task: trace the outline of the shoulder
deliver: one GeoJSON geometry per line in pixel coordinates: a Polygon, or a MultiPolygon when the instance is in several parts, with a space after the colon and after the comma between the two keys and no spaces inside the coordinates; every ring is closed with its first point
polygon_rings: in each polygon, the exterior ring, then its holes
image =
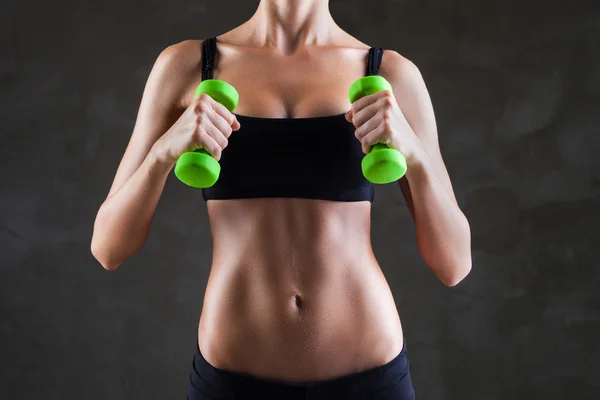
{"type": "Polygon", "coordinates": [[[184,41],[172,44],[162,49],[156,58],[149,79],[149,83],[159,91],[165,99],[175,104],[180,108],[185,108],[189,102],[191,82],[195,82],[201,80],[201,73],[202,65],[201,60],[203,40],[186,40],[184,41]]]}
{"type": "Polygon", "coordinates": [[[419,86],[423,80],[423,78],[419,69],[412,61],[397,52],[397,51],[389,49],[385,49],[382,58],[380,70],[380,75],[384,77],[396,89],[402,87],[411,86],[415,85],[419,86]]]}
{"type": "Polygon", "coordinates": [[[156,60],[155,66],[167,69],[171,72],[188,73],[194,72],[201,69],[201,52],[203,40],[186,40],[169,45],[160,52],[156,60]]]}

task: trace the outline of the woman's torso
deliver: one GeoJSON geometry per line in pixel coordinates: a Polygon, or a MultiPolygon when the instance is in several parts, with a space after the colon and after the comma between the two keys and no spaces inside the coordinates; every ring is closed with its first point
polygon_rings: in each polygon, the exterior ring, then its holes
{"type": "MultiPolygon", "coordinates": [[[[213,261],[204,300],[198,338],[202,355],[215,367],[270,378],[292,381],[323,380],[359,371],[383,364],[393,359],[402,349],[402,330],[391,291],[371,249],[370,236],[370,201],[344,202],[288,198],[256,198],[252,199],[208,200],[207,206],[213,240],[213,261]]],[[[301,53],[285,56],[244,44],[243,37],[235,30],[219,36],[214,78],[230,82],[241,95],[235,114],[272,118],[302,118],[340,114],[350,109],[347,93],[350,85],[364,73],[369,47],[348,36],[341,36],[336,47],[313,47],[301,53]]],[[[318,139],[307,132],[307,145],[318,145],[318,139]]],[[[196,81],[185,96],[188,105],[192,100],[196,81]]],[[[254,151],[260,154],[260,143],[256,143],[254,151]]]]}

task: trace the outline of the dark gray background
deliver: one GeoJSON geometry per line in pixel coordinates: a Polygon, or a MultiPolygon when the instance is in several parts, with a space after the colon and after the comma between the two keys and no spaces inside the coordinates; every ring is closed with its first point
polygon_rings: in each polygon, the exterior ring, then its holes
{"type": "MultiPolygon", "coordinates": [[[[370,45],[394,49],[415,62],[425,76],[436,110],[442,151],[460,203],[473,229],[473,272],[456,288],[445,288],[428,269],[417,252],[414,229],[397,183],[377,188],[373,212],[373,247],[393,290],[406,333],[414,383],[418,399],[600,399],[600,274],[596,257],[600,255],[600,9],[598,1],[433,0],[331,1],[332,14],[341,27],[370,45]]],[[[89,245],[95,213],[105,196],[130,135],[146,78],[159,52],[171,43],[220,34],[250,18],[258,1],[139,1],[5,1],[0,12],[1,191],[0,196],[0,399],[183,399],[195,348],[196,330],[211,259],[211,239],[202,194],[169,177],[146,248],[113,273],[107,272],[91,257],[89,245]]]]}

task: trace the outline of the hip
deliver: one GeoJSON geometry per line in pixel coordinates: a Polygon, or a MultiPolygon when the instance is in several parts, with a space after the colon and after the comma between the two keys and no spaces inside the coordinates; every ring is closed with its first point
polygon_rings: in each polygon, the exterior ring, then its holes
{"type": "Polygon", "coordinates": [[[298,381],[292,382],[284,380],[265,378],[250,374],[229,371],[215,367],[206,360],[198,346],[193,359],[186,400],[236,400],[278,398],[303,400],[307,399],[318,400],[357,400],[361,399],[386,400],[414,400],[415,396],[410,373],[406,344],[404,343],[400,352],[390,361],[382,365],[332,379],[308,381],[298,381]]]}

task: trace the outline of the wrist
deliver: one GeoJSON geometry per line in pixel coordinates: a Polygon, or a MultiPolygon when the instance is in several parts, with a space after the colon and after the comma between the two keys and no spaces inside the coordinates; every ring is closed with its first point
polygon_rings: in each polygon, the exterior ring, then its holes
{"type": "Polygon", "coordinates": [[[151,170],[159,172],[163,172],[168,173],[174,166],[176,163],[163,157],[159,154],[154,147],[152,147],[146,158],[147,163],[151,170]]]}
{"type": "Polygon", "coordinates": [[[431,167],[431,161],[426,151],[425,150],[421,150],[410,158],[410,160],[407,159],[407,169],[406,176],[409,181],[417,177],[422,176],[428,172],[428,168],[431,167]]]}

